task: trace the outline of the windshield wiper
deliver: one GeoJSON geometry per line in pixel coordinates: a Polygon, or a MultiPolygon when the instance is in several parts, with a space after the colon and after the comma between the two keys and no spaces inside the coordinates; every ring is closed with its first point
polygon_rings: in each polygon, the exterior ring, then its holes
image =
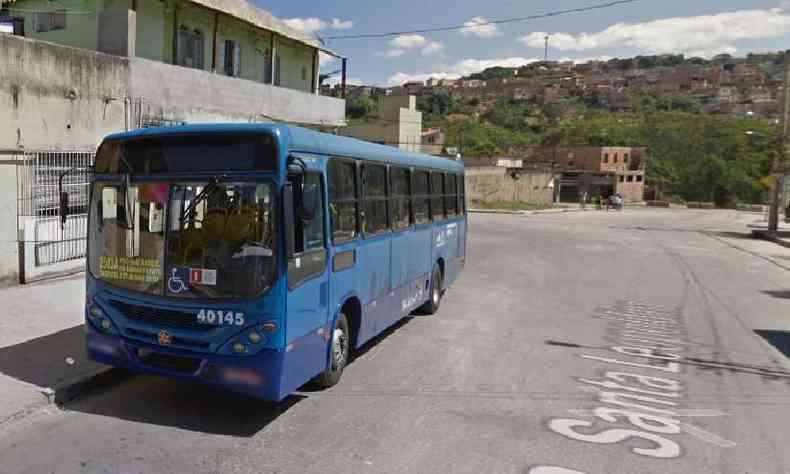
{"type": "Polygon", "coordinates": [[[119,227],[126,230],[133,230],[135,221],[134,208],[136,206],[133,198],[130,203],[129,194],[129,188],[131,187],[132,173],[132,168],[122,151],[120,157],[126,167],[126,172],[124,175],[124,179],[120,188],[120,192],[124,197],[124,224],[119,223],[119,227]]]}

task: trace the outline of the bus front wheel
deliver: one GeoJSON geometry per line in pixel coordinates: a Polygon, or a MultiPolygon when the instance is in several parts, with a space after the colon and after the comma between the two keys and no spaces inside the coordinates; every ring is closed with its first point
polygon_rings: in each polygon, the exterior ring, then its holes
{"type": "Polygon", "coordinates": [[[328,388],[337,384],[342,376],[343,371],[349,360],[350,348],[350,334],[347,319],[343,313],[339,313],[336,320],[332,333],[330,347],[330,360],[328,366],[323,373],[314,379],[314,383],[321,388],[328,388]]]}
{"type": "Polygon", "coordinates": [[[429,299],[420,309],[421,313],[430,315],[434,314],[438,311],[442,297],[442,290],[443,278],[440,265],[435,262],[432,272],[430,286],[429,299]]]}

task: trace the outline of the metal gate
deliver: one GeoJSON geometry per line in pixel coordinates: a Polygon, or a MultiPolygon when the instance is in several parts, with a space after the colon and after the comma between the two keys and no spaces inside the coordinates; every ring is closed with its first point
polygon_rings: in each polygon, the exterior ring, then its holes
{"type": "Polygon", "coordinates": [[[23,151],[17,161],[18,206],[19,226],[26,247],[25,258],[28,262],[32,258],[34,267],[41,267],[83,258],[86,254],[87,220],[90,174],[95,151],[82,149],[67,151],[23,151]],[[63,190],[69,194],[69,213],[65,225],[62,226],[59,205],[59,182],[62,176],[63,190]],[[32,249],[33,256],[26,255],[32,249]]]}

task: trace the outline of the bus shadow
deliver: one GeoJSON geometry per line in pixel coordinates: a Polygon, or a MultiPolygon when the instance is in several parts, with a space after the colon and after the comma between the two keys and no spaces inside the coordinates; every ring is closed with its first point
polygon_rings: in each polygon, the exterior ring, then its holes
{"type": "Polygon", "coordinates": [[[173,427],[200,433],[247,438],[255,435],[304,398],[300,396],[290,396],[281,402],[270,402],[196,383],[173,380],[150,375],[135,375],[121,384],[117,384],[108,390],[100,390],[64,404],[62,408],[67,411],[96,415],[142,424],[173,427]]]}
{"type": "MultiPolygon", "coordinates": [[[[383,341],[391,335],[409,323],[415,316],[410,315],[403,318],[375,337],[368,341],[355,351],[354,351],[348,364],[349,365],[362,358],[370,351],[376,347],[383,341]]],[[[299,389],[298,392],[309,394],[322,391],[323,389],[311,383],[309,383],[299,389]]]]}
{"type": "Polygon", "coordinates": [[[85,339],[82,324],[68,329],[14,345],[0,348],[0,373],[21,381],[43,388],[49,388],[56,392],[61,388],[99,372],[104,371],[106,367],[88,360],[85,348],[85,339]]]}
{"type": "Polygon", "coordinates": [[[790,331],[770,330],[755,330],[755,333],[761,337],[778,350],[786,357],[790,358],[790,331]]]}

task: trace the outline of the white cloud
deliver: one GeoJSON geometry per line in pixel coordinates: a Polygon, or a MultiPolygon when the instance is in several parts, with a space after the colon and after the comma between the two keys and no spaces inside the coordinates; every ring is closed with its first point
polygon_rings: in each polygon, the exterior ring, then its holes
{"type": "Polygon", "coordinates": [[[445,47],[440,42],[434,41],[430,41],[422,35],[413,34],[401,35],[394,38],[389,42],[390,49],[386,51],[376,53],[376,55],[391,58],[400,57],[410,51],[420,49],[422,55],[431,55],[440,51],[445,47]]]}
{"type": "Polygon", "coordinates": [[[436,53],[440,51],[444,48],[443,44],[435,41],[430,41],[421,51],[421,55],[431,55],[436,53]]]}
{"type": "Polygon", "coordinates": [[[391,49],[389,50],[375,53],[375,55],[390,58],[395,58],[403,56],[406,52],[405,50],[401,49],[391,49]]]}
{"type": "MultiPolygon", "coordinates": [[[[743,10],[702,16],[669,18],[642,23],[621,23],[613,25],[600,32],[574,34],[560,33],[550,35],[550,48],[565,51],[585,51],[619,47],[629,47],[656,53],[681,53],[710,56],[723,52],[733,52],[737,50],[735,43],[742,40],[756,40],[782,37],[790,32],[790,14],[781,8],[763,10],[743,10]]],[[[543,48],[546,32],[535,32],[518,39],[522,43],[533,48],[543,48]]]]}
{"type": "Polygon", "coordinates": [[[390,41],[390,45],[395,48],[406,49],[410,49],[418,47],[425,45],[428,41],[424,36],[416,34],[409,35],[403,35],[395,37],[394,39],[390,41]]]}
{"type": "Polygon", "coordinates": [[[443,79],[454,79],[484,70],[488,68],[497,66],[506,67],[519,67],[537,61],[537,58],[509,57],[510,58],[488,59],[465,59],[445,68],[441,71],[426,73],[419,73],[411,74],[400,72],[390,77],[387,82],[389,86],[397,86],[409,81],[424,81],[430,78],[443,79]]]}
{"type": "Polygon", "coordinates": [[[323,20],[318,18],[310,17],[312,18],[294,18],[281,20],[289,27],[308,34],[311,34],[322,30],[329,29],[343,30],[352,28],[354,25],[353,21],[334,18],[329,22],[323,20]]]}
{"type": "Polygon", "coordinates": [[[465,28],[461,29],[460,33],[465,36],[473,35],[482,38],[491,38],[501,36],[501,33],[496,24],[485,24],[489,22],[489,20],[483,17],[476,17],[471,20],[464,23],[465,28]]]}
{"type": "Polygon", "coordinates": [[[339,63],[339,59],[335,57],[323,52],[319,52],[319,63],[321,67],[329,65],[332,65],[336,63],[339,63]]]}
{"type": "Polygon", "coordinates": [[[346,20],[344,21],[337,18],[333,18],[329,27],[336,30],[344,30],[353,28],[354,22],[350,20],[346,20]]]}
{"type": "Polygon", "coordinates": [[[291,28],[306,33],[313,33],[324,29],[328,26],[323,20],[316,18],[293,18],[289,19],[284,19],[283,22],[291,28]]]}

